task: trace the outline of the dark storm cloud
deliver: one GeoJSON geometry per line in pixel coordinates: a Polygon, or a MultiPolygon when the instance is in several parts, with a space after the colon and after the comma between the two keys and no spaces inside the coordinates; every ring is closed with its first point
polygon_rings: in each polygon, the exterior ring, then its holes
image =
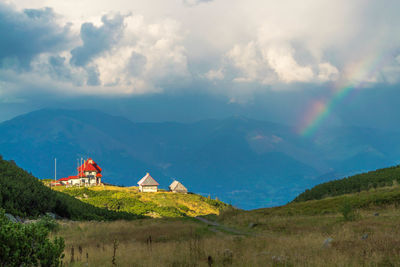
{"type": "Polygon", "coordinates": [[[29,69],[32,59],[37,55],[46,52],[54,52],[63,50],[68,44],[70,40],[69,26],[61,27],[55,23],[56,16],[51,8],[35,9],[27,9],[22,12],[16,10],[5,4],[0,3],[0,32],[1,36],[0,47],[0,57],[1,67],[5,68],[24,69],[29,69]]]}
{"type": "Polygon", "coordinates": [[[74,48],[71,52],[72,56],[71,61],[72,64],[78,66],[84,66],[91,61],[94,57],[111,48],[120,38],[122,34],[124,26],[124,16],[120,15],[117,15],[112,18],[108,18],[107,16],[102,16],[102,20],[103,26],[97,27],[91,23],[85,23],[81,25],[80,35],[84,45],[74,48]]]}
{"type": "Polygon", "coordinates": [[[66,61],[66,57],[56,56],[51,56],[49,59],[50,73],[53,77],[62,80],[71,80],[72,76],[71,73],[71,69],[65,65],[66,61]]]}

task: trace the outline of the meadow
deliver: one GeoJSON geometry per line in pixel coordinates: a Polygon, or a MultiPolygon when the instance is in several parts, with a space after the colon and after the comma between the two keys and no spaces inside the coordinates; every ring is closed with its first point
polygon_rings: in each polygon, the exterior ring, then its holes
{"type": "Polygon", "coordinates": [[[356,210],[357,216],[352,220],[344,220],[342,213],[319,215],[266,215],[257,211],[229,210],[219,216],[209,216],[218,222],[237,230],[237,233],[225,231],[223,227],[210,226],[191,218],[143,219],[132,221],[94,222],[62,222],[59,230],[52,235],[65,237],[66,246],[64,262],[66,266],[211,266],[400,266],[400,211],[394,206],[387,206],[356,210]]]}
{"type": "MultiPolygon", "coordinates": [[[[180,217],[146,218],[128,221],[123,220],[98,222],[94,221],[60,221],[60,229],[51,235],[64,237],[66,246],[63,262],[66,266],[400,266],[400,186],[396,185],[370,189],[356,193],[300,202],[293,202],[283,206],[246,211],[227,205],[202,217],[210,222],[187,216],[180,217]]],[[[102,194],[108,195],[105,199],[110,199],[111,191],[115,193],[111,198],[120,199],[126,194],[138,194],[135,188],[109,188],[105,191],[100,188],[94,188],[89,192],[74,188],[63,191],[82,199],[83,194],[92,194],[83,199],[97,201],[102,194]]],[[[176,195],[165,192],[151,194],[141,194],[136,196],[142,201],[160,201],[166,205],[172,205],[167,196],[176,197],[176,195]]],[[[189,195],[177,195],[173,205],[185,204],[184,199],[194,197],[189,195]]]]}

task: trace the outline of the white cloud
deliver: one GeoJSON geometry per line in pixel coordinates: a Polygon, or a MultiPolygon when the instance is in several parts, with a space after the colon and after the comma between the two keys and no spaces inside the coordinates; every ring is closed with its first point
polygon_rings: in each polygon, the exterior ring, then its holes
{"type": "Polygon", "coordinates": [[[293,57],[294,50],[290,46],[286,45],[275,45],[263,49],[263,56],[266,60],[271,68],[277,73],[279,80],[285,83],[298,82],[310,82],[313,78],[314,74],[310,66],[300,66],[293,57]]]}
{"type": "Polygon", "coordinates": [[[319,73],[318,71],[318,79],[323,82],[334,80],[336,80],[338,77],[339,76],[339,72],[337,68],[329,63],[330,62],[326,62],[318,64],[319,73]]]}
{"type": "MultiPolygon", "coordinates": [[[[60,1],[46,0],[6,0],[20,11],[26,8],[52,8],[57,15],[57,24],[62,27],[70,22],[71,44],[63,51],[42,51],[33,61],[34,68],[29,75],[41,75],[41,80],[48,79],[49,84],[63,86],[69,83],[72,93],[137,94],[159,92],[172,87],[190,87],[193,75],[222,85],[218,92],[227,91],[236,86],[251,92],[263,88],[292,88],[299,83],[312,83],[319,84],[340,79],[361,80],[350,73],[356,72],[353,67],[361,68],[364,55],[378,55],[383,51],[397,51],[400,47],[400,18],[396,12],[400,7],[400,2],[393,0],[385,0],[377,2],[358,0],[351,1],[309,0],[300,1],[220,0],[216,1],[188,0],[165,1],[161,0],[138,1],[116,0],[111,1],[79,0],[60,1]],[[85,66],[73,66],[69,64],[72,50],[84,43],[78,38],[81,25],[86,22],[93,23],[93,29],[100,29],[104,24],[101,19],[105,14],[121,14],[124,18],[122,32],[104,48],[90,58],[85,66]]],[[[397,83],[400,74],[393,58],[378,66],[379,70],[366,80],[372,83],[377,82],[397,83]]]]}
{"type": "Polygon", "coordinates": [[[224,69],[220,68],[216,70],[211,70],[206,73],[205,76],[207,79],[211,81],[216,80],[220,80],[224,79],[224,75],[223,70],[224,69]]]}
{"type": "Polygon", "coordinates": [[[234,78],[234,81],[239,82],[249,82],[261,79],[260,76],[263,73],[260,73],[265,67],[263,62],[258,54],[257,46],[256,46],[255,42],[250,42],[246,45],[236,45],[227,53],[227,57],[231,60],[231,64],[240,71],[240,74],[234,78]]]}
{"type": "Polygon", "coordinates": [[[9,69],[15,79],[8,82],[21,83],[9,87],[18,92],[23,84],[32,87],[30,80],[36,82],[38,86],[32,86],[44,90],[57,91],[54,87],[61,88],[69,93],[98,94],[108,94],[112,95],[125,94],[140,94],[158,92],[162,91],[165,86],[173,85],[178,86],[191,79],[188,69],[186,51],[182,44],[183,36],[180,23],[171,19],[164,19],[148,24],[141,15],[128,15],[123,17],[118,14],[113,16],[103,17],[103,23],[108,25],[94,25],[90,23],[83,24],[91,31],[85,30],[83,46],[77,45],[80,52],[79,57],[73,52],[78,50],[72,47],[62,52],[44,52],[31,61],[31,71],[22,73],[9,69]],[[119,38],[112,37],[112,42],[97,43],[108,37],[111,25],[115,25],[119,32],[113,35],[119,38]],[[95,55],[91,46],[97,49],[95,55]],[[74,64],[82,58],[79,64],[74,64]],[[122,23],[123,27],[117,25],[122,23]]]}
{"type": "Polygon", "coordinates": [[[192,7],[193,6],[200,5],[198,4],[214,1],[212,0],[183,0],[183,3],[184,5],[192,7]]]}
{"type": "Polygon", "coordinates": [[[156,92],[161,91],[163,86],[173,83],[178,84],[186,79],[190,79],[190,75],[187,68],[187,62],[186,51],[181,42],[182,40],[179,23],[173,20],[167,19],[151,24],[146,24],[142,16],[130,16],[125,22],[126,30],[125,28],[124,35],[115,47],[107,52],[105,55],[94,60],[93,64],[97,66],[99,70],[101,84],[117,88],[121,88],[124,92],[137,93],[156,92]]]}
{"type": "Polygon", "coordinates": [[[239,72],[232,81],[239,82],[258,82],[262,84],[287,83],[300,82],[312,82],[317,81],[312,67],[318,68],[319,68],[318,80],[325,81],[337,78],[338,71],[334,66],[327,62],[318,64],[315,66],[311,66],[311,64],[301,65],[297,62],[294,56],[295,51],[288,43],[278,42],[265,43],[259,40],[249,42],[247,45],[235,45],[226,55],[229,60],[228,64],[231,64],[239,72]]]}

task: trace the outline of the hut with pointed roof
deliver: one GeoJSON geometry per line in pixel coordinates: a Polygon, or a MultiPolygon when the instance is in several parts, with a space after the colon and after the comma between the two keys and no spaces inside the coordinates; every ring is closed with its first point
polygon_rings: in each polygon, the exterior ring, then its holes
{"type": "Polygon", "coordinates": [[[148,173],[146,173],[146,175],[138,182],[139,188],[139,192],[157,192],[158,190],[159,183],[148,173]]]}
{"type": "Polygon", "coordinates": [[[186,193],[184,194],[188,193],[187,187],[183,186],[183,184],[176,180],[174,180],[169,187],[169,189],[171,192],[178,193],[186,193]]]}

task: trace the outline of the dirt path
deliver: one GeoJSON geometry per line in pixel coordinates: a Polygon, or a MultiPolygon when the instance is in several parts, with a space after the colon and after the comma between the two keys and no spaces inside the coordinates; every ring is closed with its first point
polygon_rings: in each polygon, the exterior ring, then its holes
{"type": "Polygon", "coordinates": [[[217,222],[208,220],[202,217],[196,216],[194,218],[210,226],[212,226],[211,231],[218,232],[223,232],[236,235],[249,235],[249,233],[242,232],[220,224],[217,222]]]}

